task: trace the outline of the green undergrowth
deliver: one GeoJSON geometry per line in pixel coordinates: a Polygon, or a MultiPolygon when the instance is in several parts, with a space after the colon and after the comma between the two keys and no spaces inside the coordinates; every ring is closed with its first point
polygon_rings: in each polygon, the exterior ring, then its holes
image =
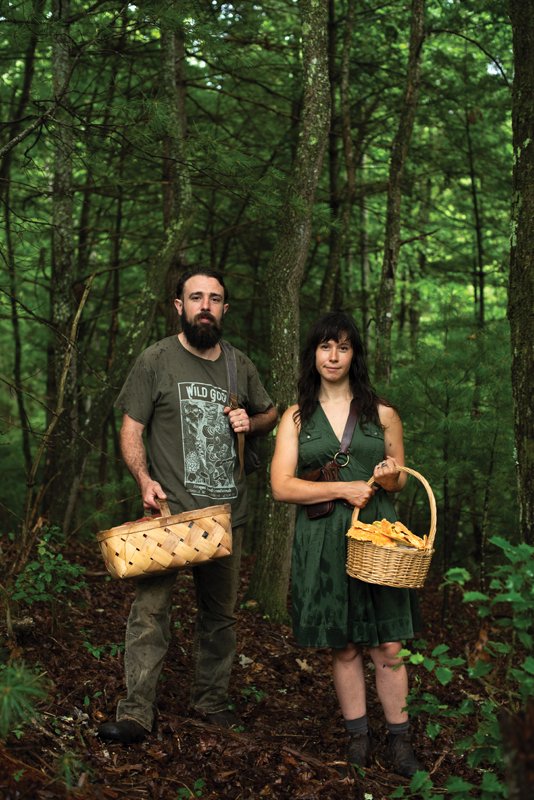
{"type": "Polygon", "coordinates": [[[534,659],[532,655],[534,606],[534,548],[524,543],[513,545],[504,538],[496,536],[489,540],[499,553],[501,562],[490,571],[485,592],[470,589],[472,575],[464,568],[453,568],[446,573],[445,582],[461,591],[463,602],[475,606],[481,622],[481,637],[472,653],[460,656],[451,654],[449,646],[443,643],[427,653],[422,646],[418,651],[402,650],[404,662],[426,670],[435,678],[436,692],[423,690],[421,680],[416,681],[409,698],[410,716],[426,718],[426,736],[438,742],[451,727],[460,735],[454,736],[454,749],[457,755],[461,755],[471,775],[477,776],[471,781],[452,774],[442,786],[436,786],[428,772],[417,772],[408,786],[398,787],[389,797],[393,799],[409,798],[429,800],[445,796],[460,800],[475,798],[482,800],[496,800],[508,797],[504,765],[506,761],[499,721],[501,708],[518,715],[534,695],[534,659]],[[447,698],[454,697],[455,702],[443,699],[439,687],[448,687],[447,698]]]}

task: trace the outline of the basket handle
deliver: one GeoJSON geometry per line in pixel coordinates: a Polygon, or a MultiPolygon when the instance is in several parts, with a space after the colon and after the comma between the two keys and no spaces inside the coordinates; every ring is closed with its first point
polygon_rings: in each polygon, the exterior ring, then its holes
{"type": "Polygon", "coordinates": [[[166,517],[171,516],[171,514],[169,506],[167,500],[157,499],[156,502],[158,503],[162,517],[166,517]]]}
{"type": "MultiPolygon", "coordinates": [[[[428,535],[428,548],[432,550],[435,537],[437,520],[437,511],[435,498],[432,490],[427,480],[418,472],[408,467],[402,466],[398,466],[399,470],[407,473],[418,479],[423,485],[427,493],[430,507],[431,520],[430,521],[430,527],[428,535]]],[[[355,507],[352,514],[352,526],[357,520],[359,515],[360,509],[355,507]]],[[[374,481],[374,476],[367,480],[367,485],[371,485],[374,481]]]]}

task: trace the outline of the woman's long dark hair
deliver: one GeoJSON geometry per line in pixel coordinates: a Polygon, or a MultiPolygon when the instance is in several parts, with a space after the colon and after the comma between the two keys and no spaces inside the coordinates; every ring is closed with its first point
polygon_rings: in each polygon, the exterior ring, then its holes
{"type": "Polygon", "coordinates": [[[313,415],[317,406],[321,380],[315,365],[317,347],[322,343],[331,340],[338,342],[346,338],[350,341],[353,349],[353,356],[349,372],[349,380],[353,396],[357,404],[359,420],[363,422],[369,421],[379,424],[378,407],[379,402],[387,404],[383,399],[378,397],[370,382],[363,343],[359,332],[352,318],[343,311],[334,311],[325,314],[318,319],[309,331],[302,353],[300,373],[298,383],[298,410],[296,415],[302,425],[313,415]]]}

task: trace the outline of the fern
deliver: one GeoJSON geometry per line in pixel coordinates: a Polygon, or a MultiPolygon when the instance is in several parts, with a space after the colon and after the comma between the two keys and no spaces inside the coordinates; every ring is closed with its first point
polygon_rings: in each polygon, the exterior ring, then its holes
{"type": "Polygon", "coordinates": [[[23,662],[7,665],[0,665],[0,738],[4,739],[22,725],[30,721],[36,715],[36,703],[46,697],[46,691],[44,678],[30,669],[23,662]]]}

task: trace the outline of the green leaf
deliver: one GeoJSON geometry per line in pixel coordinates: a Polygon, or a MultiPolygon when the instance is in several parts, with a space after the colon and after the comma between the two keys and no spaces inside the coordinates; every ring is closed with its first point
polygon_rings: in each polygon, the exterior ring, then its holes
{"type": "Polygon", "coordinates": [[[463,596],[463,602],[488,602],[490,599],[488,595],[484,593],[477,591],[466,591],[463,596]]]}
{"type": "Polygon", "coordinates": [[[469,715],[473,713],[476,707],[474,700],[468,698],[463,701],[460,705],[458,709],[458,713],[463,716],[469,715]]]}
{"type": "Polygon", "coordinates": [[[508,654],[513,650],[512,645],[502,642],[489,641],[488,646],[492,652],[504,655],[508,654]]]}
{"type": "Polygon", "coordinates": [[[500,617],[499,619],[495,620],[494,619],[494,623],[497,627],[504,628],[508,628],[513,627],[513,620],[509,617],[500,617]]]}
{"type": "Polygon", "coordinates": [[[435,722],[428,722],[426,726],[426,733],[428,737],[432,740],[436,739],[440,732],[442,727],[439,723],[435,722]]]}
{"type": "Polygon", "coordinates": [[[469,677],[474,678],[479,678],[487,676],[493,669],[494,665],[490,663],[485,662],[478,660],[475,665],[468,670],[469,677]]]}
{"type": "Polygon", "coordinates": [[[533,641],[533,637],[525,631],[518,631],[517,636],[521,643],[527,648],[532,648],[533,641]]]}
{"type": "Polygon", "coordinates": [[[470,573],[466,569],[460,568],[451,568],[446,572],[445,577],[445,581],[453,583],[458,583],[459,585],[463,585],[470,580],[470,573]]]}
{"type": "Polygon", "coordinates": [[[525,660],[522,665],[522,668],[528,673],[532,675],[534,675],[534,657],[530,656],[528,656],[525,660]]]}
{"type": "Polygon", "coordinates": [[[473,737],[470,736],[463,739],[457,741],[454,746],[454,750],[459,753],[464,753],[472,748],[473,744],[473,737]]]}
{"type": "Polygon", "coordinates": [[[524,598],[518,591],[511,591],[496,595],[493,599],[494,603],[506,602],[511,603],[524,603],[524,598]]]}
{"type": "Polygon", "coordinates": [[[494,797],[498,795],[505,796],[506,794],[506,788],[503,783],[500,782],[495,774],[491,772],[484,772],[482,779],[481,786],[482,790],[489,793],[490,797],[494,797]]]}
{"type": "Polygon", "coordinates": [[[491,543],[501,548],[508,560],[515,564],[516,563],[520,563],[529,564],[534,554],[534,547],[525,543],[521,543],[517,545],[512,544],[511,542],[499,536],[494,536],[489,539],[491,543]]]}
{"type": "Polygon", "coordinates": [[[425,661],[425,657],[420,653],[415,653],[410,656],[409,662],[414,665],[418,665],[424,662],[425,661]]]}
{"type": "Polygon", "coordinates": [[[476,787],[471,783],[466,781],[459,777],[453,776],[445,781],[445,786],[449,792],[454,793],[467,792],[476,787]]]}
{"type": "Polygon", "coordinates": [[[410,790],[413,792],[419,792],[425,789],[429,789],[433,787],[433,784],[428,773],[425,771],[417,771],[411,780],[410,785],[410,790]]]}
{"type": "Polygon", "coordinates": [[[459,656],[457,657],[451,658],[446,661],[447,665],[451,667],[458,666],[465,666],[466,662],[465,658],[459,656]]]}
{"type": "Polygon", "coordinates": [[[513,545],[508,540],[500,536],[497,535],[490,537],[489,541],[496,546],[506,551],[513,545]]]}
{"type": "Polygon", "coordinates": [[[447,685],[453,678],[453,674],[452,670],[447,667],[436,667],[435,674],[439,682],[443,685],[447,685]]]}

